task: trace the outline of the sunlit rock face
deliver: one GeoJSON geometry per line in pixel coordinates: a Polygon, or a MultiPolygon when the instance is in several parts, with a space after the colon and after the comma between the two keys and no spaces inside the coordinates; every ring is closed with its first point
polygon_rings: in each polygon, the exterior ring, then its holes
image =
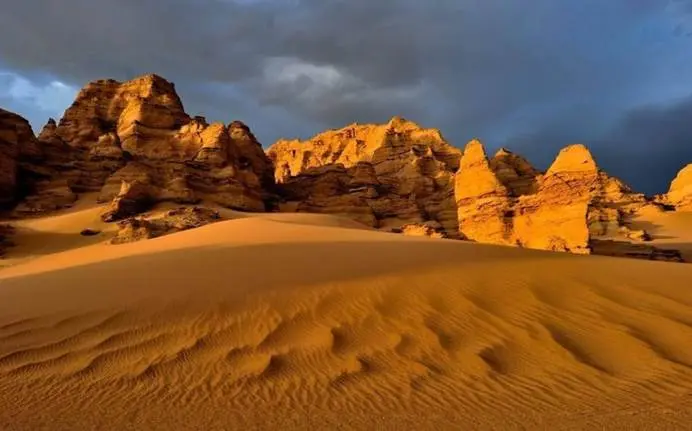
{"type": "Polygon", "coordinates": [[[563,149],[545,174],[541,174],[524,159],[503,149],[489,160],[480,141],[471,141],[466,148],[456,180],[455,194],[458,210],[460,231],[463,236],[475,241],[585,254],[591,252],[591,241],[602,238],[633,237],[625,225],[627,217],[649,203],[643,195],[634,193],[618,179],[609,176],[600,170],[588,149],[582,145],[572,145],[563,149]]]}
{"type": "Polygon", "coordinates": [[[186,114],[173,84],[156,75],[147,75],[125,82],[101,80],[90,83],[82,89],[59,123],[50,120],[38,137],[43,158],[39,169],[28,170],[28,181],[32,183],[32,192],[17,210],[21,212],[37,212],[57,209],[65,205],[64,199],[56,203],[54,191],[58,182],[63,193],[99,192],[99,201],[107,201],[116,197],[123,182],[137,181],[146,185],[151,202],[170,201],[181,203],[193,203],[203,200],[240,210],[265,211],[265,191],[273,186],[272,165],[248,127],[240,122],[207,124],[203,117],[191,117],[186,114]]]}
{"type": "Polygon", "coordinates": [[[679,172],[673,181],[672,181],[668,192],[666,198],[669,204],[674,206],[677,210],[684,211],[692,211],[692,164],[688,164],[682,169],[679,172]]]}
{"type": "Polygon", "coordinates": [[[386,125],[351,125],[341,129],[324,132],[304,142],[280,140],[267,151],[274,164],[274,174],[288,207],[297,211],[329,213],[348,216],[370,226],[384,229],[399,228],[407,224],[436,221],[451,238],[459,236],[454,199],[454,177],[459,165],[461,151],[446,142],[439,130],[423,128],[412,122],[396,116],[386,125]]]}

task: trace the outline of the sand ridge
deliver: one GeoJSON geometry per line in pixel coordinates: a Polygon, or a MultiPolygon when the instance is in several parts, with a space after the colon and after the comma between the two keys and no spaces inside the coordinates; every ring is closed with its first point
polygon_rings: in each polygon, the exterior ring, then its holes
{"type": "MultiPolygon", "coordinates": [[[[692,410],[692,266],[592,256],[579,256],[425,238],[410,238],[363,229],[335,217],[303,215],[245,216],[141,243],[111,246],[97,242],[20,261],[0,271],[0,429],[686,429],[692,410]]],[[[51,220],[35,220],[33,227],[73,232],[90,215],[88,207],[51,220]]]]}

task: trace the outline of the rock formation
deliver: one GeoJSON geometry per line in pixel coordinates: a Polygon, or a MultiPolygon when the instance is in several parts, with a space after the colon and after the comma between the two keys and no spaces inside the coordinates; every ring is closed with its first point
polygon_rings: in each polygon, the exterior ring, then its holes
{"type": "Polygon", "coordinates": [[[180,207],[166,212],[162,214],[146,217],[145,216],[133,217],[118,222],[119,229],[114,238],[111,239],[111,244],[121,244],[159,237],[170,234],[200,227],[204,225],[216,222],[221,220],[220,214],[216,211],[208,208],[200,207],[180,207]]]}
{"type": "Polygon", "coordinates": [[[404,225],[399,228],[394,228],[390,231],[397,233],[407,236],[436,238],[440,239],[449,238],[441,224],[433,221],[423,223],[413,223],[404,225]]]}
{"type": "Polygon", "coordinates": [[[424,129],[412,122],[396,117],[384,125],[351,125],[339,130],[332,130],[318,135],[306,142],[280,140],[267,151],[274,164],[275,173],[284,201],[283,207],[297,211],[339,214],[351,217],[369,226],[385,229],[399,228],[410,223],[438,222],[451,237],[458,237],[456,210],[453,198],[454,174],[458,168],[461,152],[447,143],[437,129],[424,129]]]}
{"type": "Polygon", "coordinates": [[[678,210],[685,211],[692,211],[692,163],[681,169],[671,184],[666,197],[667,202],[678,210]]]}
{"type": "Polygon", "coordinates": [[[474,241],[501,244],[513,244],[513,236],[511,224],[512,212],[512,194],[509,188],[504,185],[489,163],[482,143],[476,139],[466,145],[455,181],[455,197],[458,214],[459,230],[463,236],[474,241]]]}
{"type": "Polygon", "coordinates": [[[590,206],[605,177],[601,175],[589,151],[583,145],[572,145],[562,150],[546,173],[539,181],[536,193],[526,195],[516,203],[514,226],[517,244],[525,247],[577,253],[590,253],[589,244],[590,238],[588,222],[590,206]]]}
{"type": "Polygon", "coordinates": [[[32,193],[17,209],[20,214],[57,209],[68,205],[76,199],[75,193],[99,192],[99,200],[103,202],[116,198],[123,182],[137,181],[140,189],[146,187],[150,202],[170,201],[180,203],[194,203],[205,200],[238,210],[265,211],[265,197],[273,182],[271,164],[248,127],[239,122],[233,122],[227,127],[220,123],[208,125],[202,117],[190,118],[185,112],[173,84],[155,75],[148,75],[123,83],[112,80],[95,81],[83,88],[58,124],[50,120],[39,136],[43,171],[28,169],[27,182],[32,193]]]}
{"type": "Polygon", "coordinates": [[[589,254],[592,241],[600,238],[609,239],[620,237],[646,239],[646,233],[630,232],[625,226],[626,217],[648,203],[643,195],[632,193],[630,189],[620,181],[599,170],[590,152],[582,145],[572,145],[562,150],[544,176],[535,170],[526,160],[502,149],[489,161],[480,142],[475,140],[467,144],[456,179],[455,195],[458,209],[460,232],[467,238],[480,242],[521,246],[531,248],[589,254]]]}
{"type": "Polygon", "coordinates": [[[18,115],[0,108],[0,206],[6,206],[15,202],[21,193],[19,181],[21,165],[21,159],[35,157],[38,153],[38,145],[30,125],[25,119],[18,115]]]}
{"type": "Polygon", "coordinates": [[[0,109],[0,208],[12,208],[16,218],[73,206],[81,193],[92,192],[104,206],[102,220],[119,223],[120,231],[113,242],[128,242],[195,227],[219,219],[212,209],[182,207],[159,218],[140,215],[162,201],[191,206],[204,202],[237,210],[256,211],[277,210],[344,215],[371,227],[407,235],[457,239],[576,253],[616,254],[649,259],[678,260],[680,255],[641,244],[651,239],[647,232],[628,228],[628,219],[644,207],[692,210],[692,164],[680,171],[667,194],[652,201],[600,170],[586,146],[574,144],[562,150],[546,173],[539,172],[524,158],[503,148],[489,158],[479,140],[470,141],[463,152],[448,144],[437,129],[428,129],[396,116],[384,125],[354,125],[324,132],[304,142],[280,140],[265,153],[250,129],[242,122],[208,124],[203,117],[190,117],[185,112],[173,84],[156,75],[147,75],[123,83],[112,80],[94,81],[83,88],[58,124],[51,118],[36,138],[25,118],[0,109]]]}

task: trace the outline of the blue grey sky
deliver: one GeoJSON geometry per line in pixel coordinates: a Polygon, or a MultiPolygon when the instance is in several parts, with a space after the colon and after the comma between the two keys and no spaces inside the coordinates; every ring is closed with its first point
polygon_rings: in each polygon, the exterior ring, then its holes
{"type": "Polygon", "coordinates": [[[157,73],[175,82],[188,113],[217,121],[245,120],[266,147],[279,137],[308,137],[324,129],[341,127],[352,122],[381,122],[400,114],[425,126],[439,128],[452,144],[462,147],[469,138],[478,137],[492,150],[505,146],[528,157],[538,168],[546,168],[561,147],[574,142],[589,144],[602,167],[643,192],[662,192],[679,168],[692,161],[692,0],[157,0],[24,0],[7,3],[0,14],[0,106],[27,117],[37,132],[49,117],[59,118],[84,83],[101,78],[128,79],[144,73],[157,73]]]}

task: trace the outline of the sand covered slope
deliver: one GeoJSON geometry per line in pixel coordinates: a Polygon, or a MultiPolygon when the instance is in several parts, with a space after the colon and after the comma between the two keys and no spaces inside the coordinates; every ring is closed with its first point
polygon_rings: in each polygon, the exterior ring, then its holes
{"type": "Polygon", "coordinates": [[[692,417],[692,265],[552,253],[428,238],[412,238],[360,228],[356,223],[332,216],[301,214],[224,214],[229,220],[151,240],[118,246],[104,243],[114,232],[83,238],[77,232],[88,225],[97,228],[99,208],[77,207],[71,213],[21,222],[0,277],[0,429],[165,429],[685,429],[692,417]]]}

